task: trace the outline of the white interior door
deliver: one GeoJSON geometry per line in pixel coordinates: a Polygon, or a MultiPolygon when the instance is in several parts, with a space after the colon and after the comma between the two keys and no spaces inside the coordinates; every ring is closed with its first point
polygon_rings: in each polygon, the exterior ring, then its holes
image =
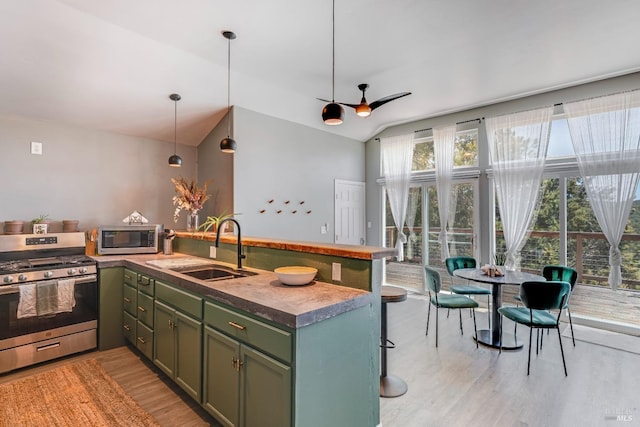
{"type": "Polygon", "coordinates": [[[335,243],[346,244],[361,245],[365,245],[365,182],[359,182],[340,180],[335,180],[335,216],[334,214],[335,243]]]}

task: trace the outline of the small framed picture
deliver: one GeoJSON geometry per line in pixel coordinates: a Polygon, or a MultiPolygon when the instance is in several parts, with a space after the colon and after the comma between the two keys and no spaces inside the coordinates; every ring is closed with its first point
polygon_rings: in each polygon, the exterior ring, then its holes
{"type": "Polygon", "coordinates": [[[36,223],[38,224],[33,224],[33,233],[36,234],[46,234],[47,232],[48,224],[44,224],[36,223]]]}

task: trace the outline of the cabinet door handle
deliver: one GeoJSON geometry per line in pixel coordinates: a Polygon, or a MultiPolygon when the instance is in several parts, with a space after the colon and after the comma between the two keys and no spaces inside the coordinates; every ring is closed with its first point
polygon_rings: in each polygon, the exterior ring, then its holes
{"type": "Polygon", "coordinates": [[[236,328],[240,330],[244,330],[247,328],[244,326],[239,324],[232,321],[230,321],[227,323],[231,326],[236,328]]]}
{"type": "Polygon", "coordinates": [[[125,274],[124,277],[125,279],[130,280],[131,280],[131,276],[125,274]]]}
{"type": "Polygon", "coordinates": [[[123,327],[126,331],[130,331],[131,329],[129,325],[124,325],[123,327]]]}
{"type": "Polygon", "coordinates": [[[240,359],[236,359],[235,357],[233,358],[232,359],[232,367],[237,371],[239,371],[244,364],[240,359]]]}
{"type": "Polygon", "coordinates": [[[146,344],[146,341],[141,337],[137,337],[137,341],[138,341],[143,344],[146,344]]]}
{"type": "Polygon", "coordinates": [[[138,306],[138,310],[142,312],[146,312],[146,309],[144,307],[140,306],[138,306]]]}
{"type": "Polygon", "coordinates": [[[132,301],[128,298],[126,297],[123,298],[124,302],[129,303],[132,301]]]}
{"type": "Polygon", "coordinates": [[[174,329],[176,326],[176,324],[171,320],[169,320],[168,323],[170,329],[174,329]]]}

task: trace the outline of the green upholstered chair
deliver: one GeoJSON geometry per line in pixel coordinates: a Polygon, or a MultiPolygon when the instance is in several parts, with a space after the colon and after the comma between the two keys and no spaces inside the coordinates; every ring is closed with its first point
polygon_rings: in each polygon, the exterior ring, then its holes
{"type": "MultiPolygon", "coordinates": [[[[429,295],[430,301],[425,335],[428,335],[431,305],[436,306],[436,348],[438,345],[438,308],[459,309],[460,329],[463,336],[463,331],[461,313],[461,309],[468,308],[472,310],[474,323],[475,336],[477,337],[477,329],[475,315],[475,309],[479,306],[475,300],[463,295],[441,293],[441,283],[440,274],[435,270],[429,267],[425,267],[425,275],[426,279],[425,288],[429,295]]],[[[476,347],[478,347],[477,339],[476,340],[476,347]]]]}
{"type": "MultiPolygon", "coordinates": [[[[560,265],[548,265],[543,267],[542,272],[542,276],[548,281],[563,281],[568,282],[571,286],[571,290],[572,292],[577,281],[578,275],[577,271],[569,267],[560,265]]],[[[569,304],[569,297],[567,300],[563,309],[566,309],[569,319],[573,345],[575,346],[575,340],[569,304]]],[[[515,298],[518,302],[521,300],[518,294],[515,298]]]]}
{"type": "Polygon", "coordinates": [[[524,307],[503,306],[498,309],[500,315],[500,334],[502,339],[502,318],[505,317],[517,323],[530,327],[527,376],[530,372],[532,335],[533,329],[557,329],[565,375],[567,377],[567,372],[559,327],[561,312],[569,297],[571,290],[571,285],[563,281],[528,281],[521,284],[520,289],[520,297],[524,307]],[[557,310],[557,315],[552,314],[549,310],[557,310]]]}
{"type": "MultiPolygon", "coordinates": [[[[571,292],[572,292],[577,281],[578,275],[577,271],[569,267],[560,265],[548,265],[543,267],[542,274],[547,281],[561,281],[568,282],[571,286],[571,292]]],[[[569,319],[573,345],[575,346],[575,341],[571,315],[569,304],[569,297],[568,297],[563,308],[566,309],[569,319]]]]}
{"type": "Polygon", "coordinates": [[[490,302],[491,290],[479,286],[467,284],[465,285],[458,285],[454,284],[453,279],[454,275],[453,274],[455,270],[465,268],[476,268],[477,264],[475,258],[467,256],[448,257],[445,261],[446,268],[451,280],[451,285],[450,289],[452,293],[470,296],[471,295],[487,295],[487,305],[489,324],[490,328],[490,302]]]}

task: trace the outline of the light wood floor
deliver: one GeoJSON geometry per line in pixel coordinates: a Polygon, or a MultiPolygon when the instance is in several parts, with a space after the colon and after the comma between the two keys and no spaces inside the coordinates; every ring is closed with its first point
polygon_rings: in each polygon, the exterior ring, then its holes
{"type": "Polygon", "coordinates": [[[0,384],[48,370],[60,365],[87,358],[96,358],[104,368],[137,403],[157,420],[162,426],[171,427],[184,427],[221,426],[177,386],[135,351],[126,346],[102,352],[96,351],[70,357],[5,374],[0,376],[0,384]]]}
{"type": "MultiPolygon", "coordinates": [[[[481,346],[477,350],[472,339],[473,323],[467,312],[463,312],[464,336],[459,333],[457,313],[453,312],[448,320],[444,310],[440,312],[439,348],[435,348],[435,324],[432,316],[429,337],[424,336],[428,302],[420,295],[411,295],[405,302],[388,304],[388,331],[397,348],[388,352],[388,372],[404,379],[408,385],[408,393],[397,398],[380,398],[381,427],[470,426],[640,426],[640,407],[638,395],[640,384],[640,355],[582,341],[580,335],[575,349],[568,338],[563,338],[569,376],[564,376],[556,332],[545,337],[543,351],[537,356],[532,354],[531,375],[526,375],[527,349],[503,353],[481,346]],[[632,421],[616,422],[605,417],[630,414],[632,421]]],[[[126,346],[104,352],[91,352],[0,376],[0,384],[83,358],[96,357],[121,387],[164,426],[219,426],[214,420],[161,373],[126,346]]],[[[477,314],[478,327],[487,327],[486,311],[477,314]]],[[[528,339],[528,329],[520,326],[518,338],[528,339]]],[[[505,325],[505,330],[512,331],[512,325],[505,325]]]]}
{"type": "MultiPolygon", "coordinates": [[[[570,338],[562,338],[569,377],[564,376],[557,333],[545,334],[543,351],[537,357],[533,349],[530,376],[526,376],[527,360],[528,328],[519,326],[518,337],[526,340],[523,350],[502,353],[481,345],[477,350],[472,339],[473,323],[467,312],[463,312],[464,337],[460,335],[457,312],[452,312],[448,320],[444,309],[440,311],[439,348],[435,347],[435,320],[432,314],[429,336],[425,336],[427,301],[424,297],[413,295],[403,302],[388,304],[388,336],[398,347],[388,353],[388,372],[404,379],[408,385],[408,393],[400,397],[381,399],[381,419],[383,427],[472,426],[591,426],[640,425],[640,401],[637,394],[640,384],[640,355],[578,340],[574,348],[570,338]],[[631,421],[615,422],[616,415],[631,415],[631,421]]],[[[487,318],[485,313],[477,313],[478,326],[487,328],[487,318]]],[[[505,331],[513,332],[513,323],[505,324],[505,331]]]]}

